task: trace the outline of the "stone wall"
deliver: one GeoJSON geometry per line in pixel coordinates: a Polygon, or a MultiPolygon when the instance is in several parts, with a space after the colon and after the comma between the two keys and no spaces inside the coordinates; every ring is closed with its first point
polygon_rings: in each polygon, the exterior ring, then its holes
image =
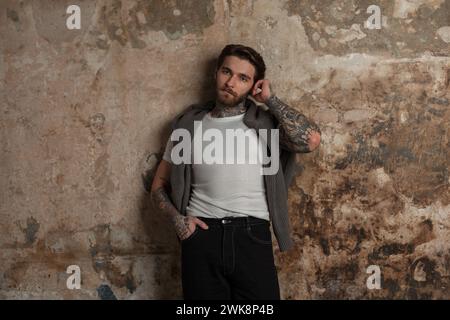
{"type": "Polygon", "coordinates": [[[48,298],[53,299],[138,299],[181,298],[179,245],[167,218],[150,205],[148,189],[168,136],[169,120],[189,104],[213,98],[213,74],[215,58],[226,43],[244,43],[261,52],[268,66],[267,75],[279,97],[316,121],[322,129],[322,145],[317,152],[297,155],[297,174],[289,191],[289,205],[295,249],[283,254],[273,242],[283,299],[450,299],[450,176],[450,0],[389,0],[281,1],[257,0],[142,1],[121,0],[75,1],[81,10],[81,29],[68,30],[66,9],[74,1],[0,1],[0,81],[1,107],[0,130],[0,299],[48,298]],[[67,266],[78,265],[81,271],[81,288],[72,290],[66,287],[67,266]],[[381,272],[381,289],[369,289],[366,285],[368,266],[377,265],[381,272]],[[381,9],[381,29],[369,29],[365,23],[373,13],[366,11],[372,4],[381,9]]]}

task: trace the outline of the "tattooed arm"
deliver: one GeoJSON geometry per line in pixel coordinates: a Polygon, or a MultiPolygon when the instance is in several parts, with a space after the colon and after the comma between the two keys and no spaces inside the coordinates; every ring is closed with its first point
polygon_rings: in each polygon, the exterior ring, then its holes
{"type": "Polygon", "coordinates": [[[169,197],[170,187],[170,176],[171,164],[163,159],[157,169],[151,188],[151,200],[154,206],[160,209],[161,211],[169,216],[174,226],[176,233],[180,240],[186,239],[194,232],[197,225],[205,229],[209,228],[204,222],[197,218],[192,216],[185,216],[179,213],[179,212],[175,207],[169,197]]]}
{"type": "Polygon", "coordinates": [[[266,104],[269,108],[269,110],[279,122],[278,128],[280,135],[280,146],[291,151],[304,153],[313,151],[320,145],[320,130],[316,124],[308,119],[301,113],[284,103],[273,94],[267,101],[266,104]]]}
{"type": "Polygon", "coordinates": [[[318,147],[320,143],[320,130],[316,124],[308,119],[302,114],[293,108],[284,103],[271,92],[269,80],[265,79],[256,82],[253,88],[252,95],[258,101],[264,103],[268,106],[270,112],[278,121],[278,127],[280,135],[280,146],[285,149],[295,152],[299,152],[304,153],[312,151],[318,147]]]}

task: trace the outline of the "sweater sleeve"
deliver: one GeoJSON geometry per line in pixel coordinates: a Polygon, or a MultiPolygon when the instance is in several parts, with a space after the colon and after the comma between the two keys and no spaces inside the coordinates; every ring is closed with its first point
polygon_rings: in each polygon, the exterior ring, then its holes
{"type": "Polygon", "coordinates": [[[285,183],[285,187],[287,191],[288,190],[296,174],[296,154],[297,153],[286,150],[281,150],[280,159],[281,164],[283,171],[285,183]]]}

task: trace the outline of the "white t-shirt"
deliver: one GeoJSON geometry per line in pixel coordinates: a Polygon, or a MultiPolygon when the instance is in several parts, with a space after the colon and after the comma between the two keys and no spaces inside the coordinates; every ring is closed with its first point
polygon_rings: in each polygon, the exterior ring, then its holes
{"type": "MultiPolygon", "coordinates": [[[[253,147],[258,146],[258,137],[255,131],[247,127],[243,121],[244,114],[221,118],[211,117],[208,112],[201,121],[201,128],[197,127],[194,133],[194,142],[192,148],[191,161],[192,175],[191,196],[185,212],[189,215],[211,218],[238,217],[252,216],[263,219],[269,220],[269,215],[262,172],[262,164],[257,155],[258,149],[253,147]],[[194,153],[205,154],[208,145],[212,145],[213,141],[203,141],[201,145],[196,145],[195,140],[202,133],[209,129],[216,129],[221,132],[223,139],[222,149],[220,144],[216,144],[215,152],[206,153],[216,155],[222,153],[223,164],[217,163],[207,164],[204,159],[202,164],[194,163],[194,153]],[[227,137],[226,129],[240,130],[246,134],[245,145],[234,144],[234,155],[226,151],[227,137]]],[[[163,159],[171,163],[172,142],[169,137],[164,154],[163,159]]]]}

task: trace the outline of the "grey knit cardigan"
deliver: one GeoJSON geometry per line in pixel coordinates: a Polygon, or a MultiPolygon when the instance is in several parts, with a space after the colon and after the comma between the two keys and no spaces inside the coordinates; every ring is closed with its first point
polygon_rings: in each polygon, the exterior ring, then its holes
{"type": "MultiPolygon", "coordinates": [[[[293,244],[290,233],[291,233],[288,211],[287,199],[288,189],[295,172],[295,153],[279,147],[280,163],[278,173],[271,175],[264,175],[264,182],[270,218],[273,230],[277,240],[280,251],[286,251],[292,248],[293,244]]],[[[191,164],[172,164],[170,180],[171,186],[170,195],[174,205],[181,214],[186,215],[186,208],[190,199],[191,187],[191,164]]],[[[250,99],[246,99],[245,103],[248,108],[243,120],[246,125],[250,128],[254,128],[258,134],[258,129],[266,129],[270,138],[270,129],[276,129],[278,125],[278,120],[268,111],[257,105],[250,99]]],[[[193,104],[176,116],[171,123],[171,130],[182,128],[187,129],[190,133],[192,139],[194,135],[194,121],[201,121],[204,115],[214,107],[214,101],[209,101],[205,104],[193,104]]],[[[270,153],[271,145],[271,139],[267,139],[267,143],[270,153]]],[[[174,145],[180,142],[181,141],[174,141],[174,145]]]]}

